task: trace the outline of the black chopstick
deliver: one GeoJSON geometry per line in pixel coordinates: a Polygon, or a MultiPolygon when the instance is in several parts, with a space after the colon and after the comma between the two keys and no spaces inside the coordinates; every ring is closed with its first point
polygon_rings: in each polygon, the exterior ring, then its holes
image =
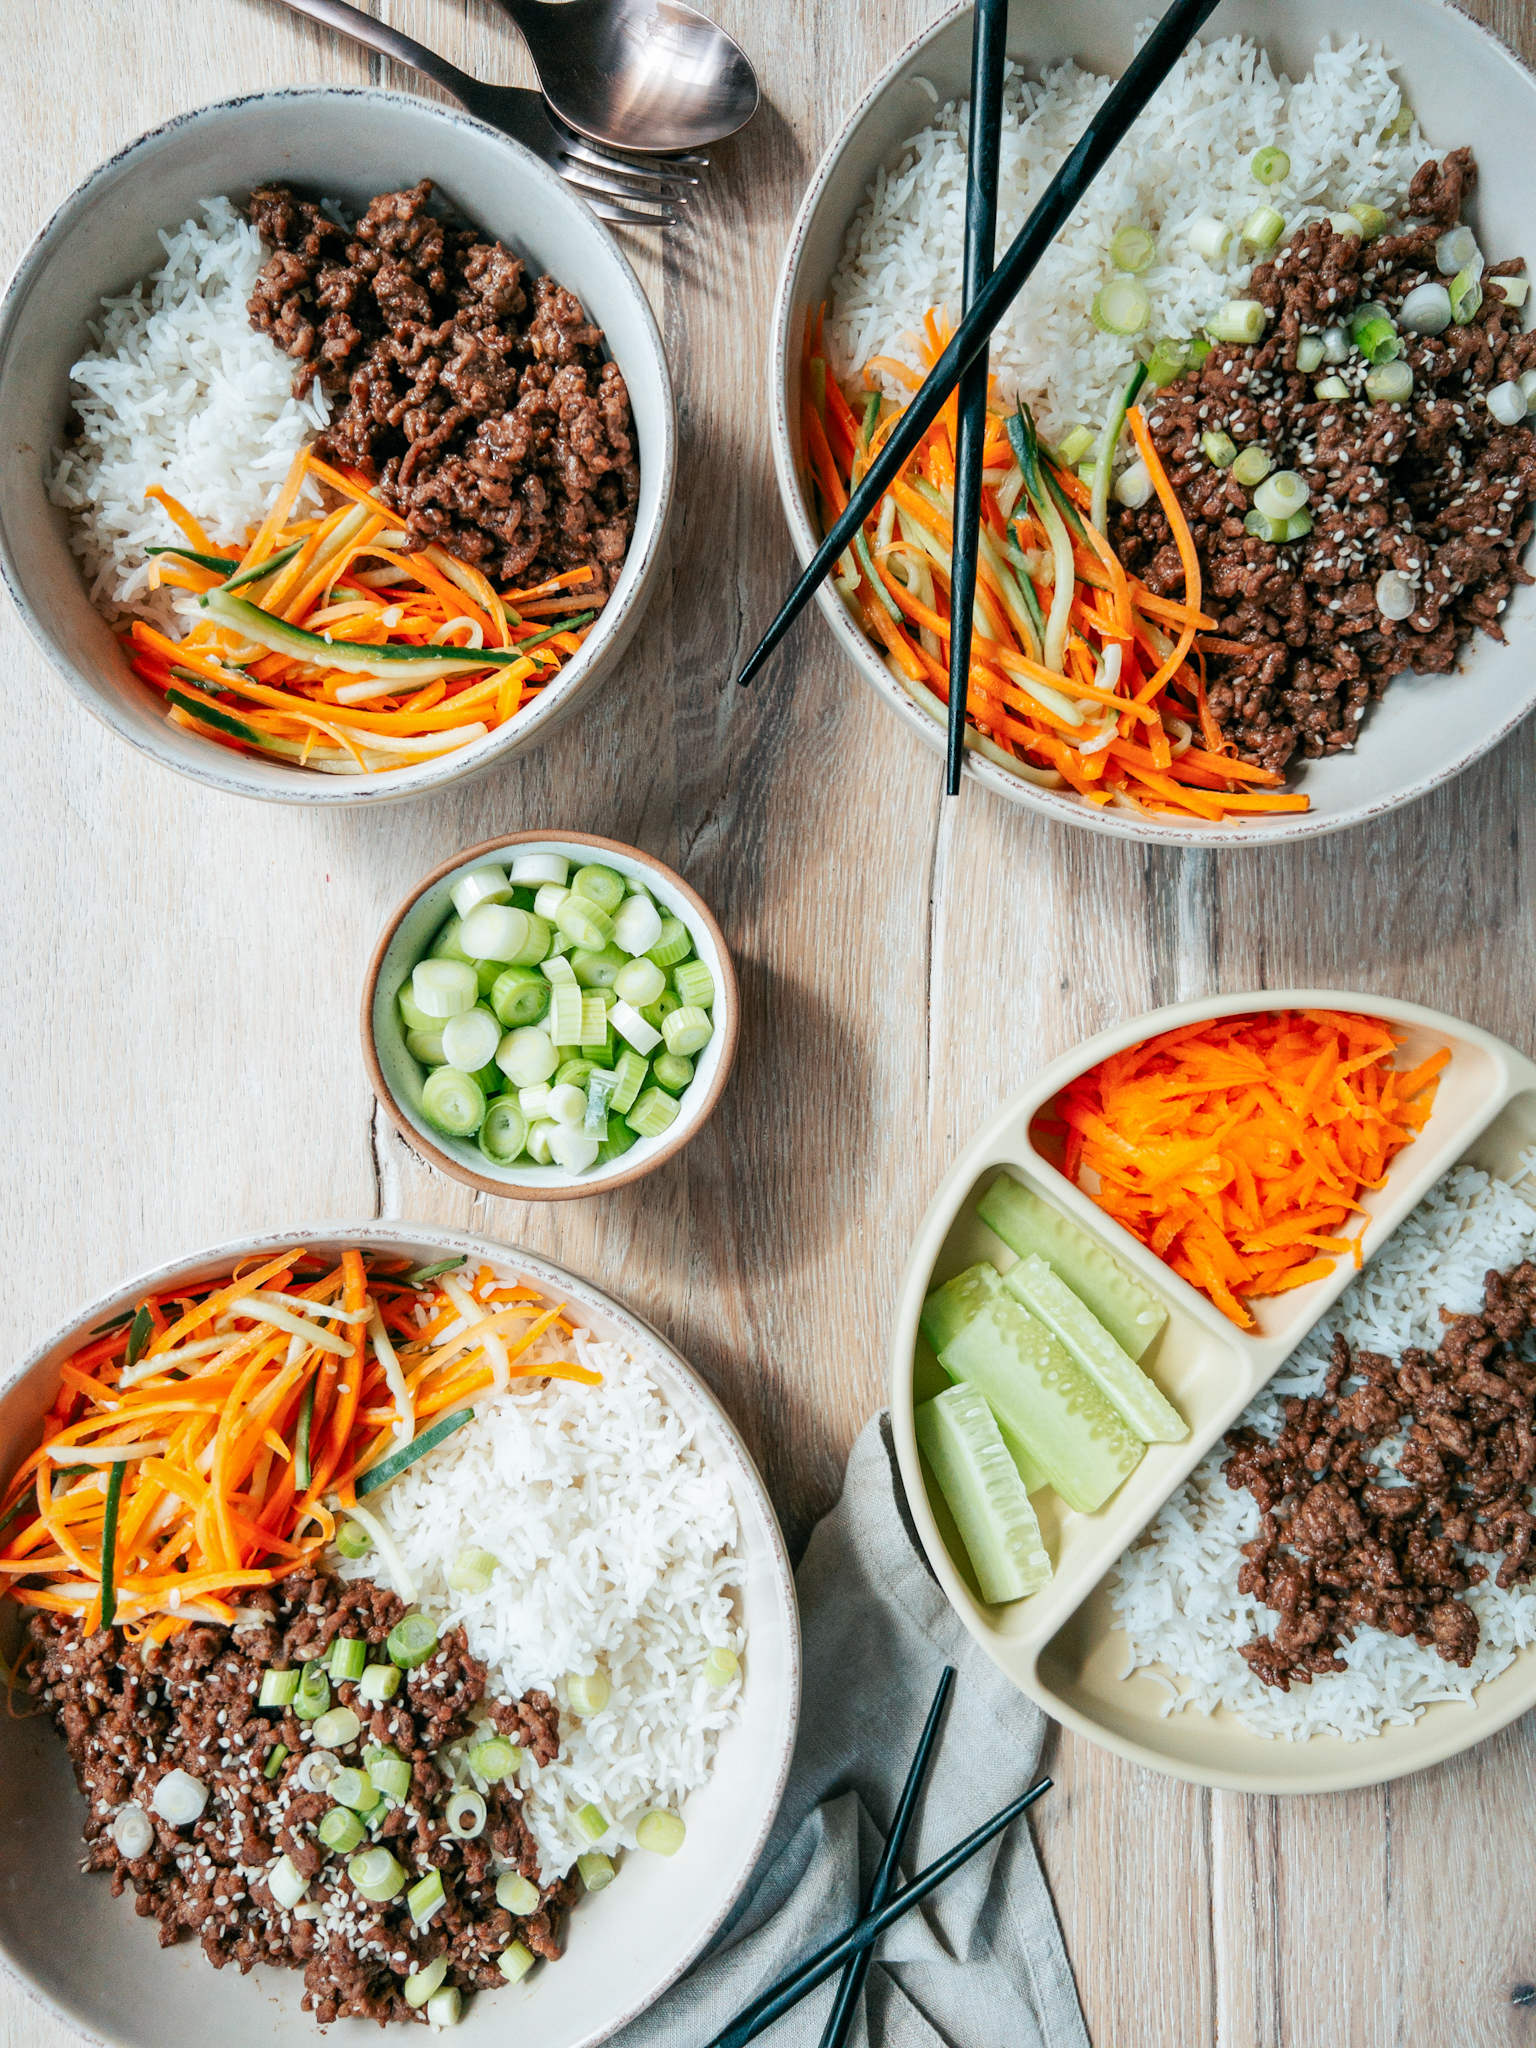
{"type": "Polygon", "coordinates": [[[1220,0],[1175,0],[1095,115],[920,388],[899,419],[800,578],[790,596],[739,674],[739,683],[749,685],[905,465],[969,364],[984,351],[989,337],[1057,233],[1179,57],[1189,39],[1215,9],[1220,0]]]}
{"type": "Polygon", "coordinates": [[[870,1913],[749,2005],[726,2030],[713,2038],[706,2048],[742,2048],[819,1985],[853,1955],[870,1946],[891,1925],[935,1889],[1051,1788],[1052,1779],[1043,1778],[940,1858],[919,1873],[881,1909],[870,1913]]]}
{"type": "MultiPolygon", "coordinates": [[[[869,1896],[866,1911],[878,1911],[888,1900],[896,1881],[901,1853],[912,1821],[947,1699],[956,1677],[955,1667],[945,1666],[928,1717],[913,1758],[869,1896]]],[[[844,2048],[871,1960],[871,1950],[865,1947],[847,1961],[819,2048],[844,2048]]]]}
{"type": "MultiPolygon", "coordinates": [[[[959,793],[964,749],[988,387],[988,352],[982,349],[961,377],[958,396],[958,436],[952,529],[949,689],[946,790],[951,798],[959,793]]],[[[967,311],[993,271],[1008,0],[975,0],[964,261],[963,308],[967,311]]]]}

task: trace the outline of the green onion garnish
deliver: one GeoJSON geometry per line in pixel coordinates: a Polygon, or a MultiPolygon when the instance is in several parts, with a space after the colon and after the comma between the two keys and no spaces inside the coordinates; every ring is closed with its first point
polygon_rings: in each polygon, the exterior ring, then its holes
{"type": "Polygon", "coordinates": [[[473,1419],[473,1407],[465,1407],[449,1414],[418,1435],[407,1445],[382,1461],[356,1480],[355,1493],[360,1497],[366,1496],[386,1484],[418,1459],[435,1448],[457,1429],[473,1419]]]}
{"type": "Polygon", "coordinates": [[[438,1635],[434,1624],[429,1617],[418,1612],[406,1613],[390,1631],[386,1641],[386,1648],[393,1663],[403,1669],[414,1669],[427,1661],[434,1653],[438,1645],[438,1635]]]}
{"type": "Polygon", "coordinates": [[[283,1764],[289,1754],[289,1750],[286,1744],[279,1742],[274,1747],[263,1768],[263,1776],[269,1780],[275,1780],[283,1764]]]}
{"type": "Polygon", "coordinates": [[[1291,160],[1286,152],[1277,146],[1269,145],[1257,151],[1251,161],[1251,171],[1261,185],[1271,186],[1281,182],[1288,176],[1291,168],[1291,160]]]}

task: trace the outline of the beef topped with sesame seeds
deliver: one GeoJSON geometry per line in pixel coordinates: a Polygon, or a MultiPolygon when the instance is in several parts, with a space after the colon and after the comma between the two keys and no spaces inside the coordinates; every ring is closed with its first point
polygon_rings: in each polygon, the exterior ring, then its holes
{"type": "Polygon", "coordinates": [[[259,1705],[263,1674],[319,1662],[337,1638],[363,1641],[370,1664],[384,1664],[386,1639],[406,1608],[386,1589],[302,1569],[272,1587],[252,1590],[234,1628],[194,1622],[165,1642],[128,1640],[120,1628],[83,1637],[74,1617],[39,1611],[29,1621],[28,1684],[65,1736],[86,1810],[86,1867],[109,1874],[115,1895],[131,1887],[139,1916],[157,1919],[162,1946],[195,1934],[213,1965],[279,1964],[304,1971],[303,2006],[323,2024],[339,2018],[426,2021],[426,2006],[406,2002],[406,1978],[442,1962],[441,1985],[463,1992],[500,1986],[532,1957],[559,1958],[574,1888],[565,1878],[542,1886],[538,1853],[522,1817],[516,1781],[466,1779],[463,1744],[503,1729],[538,1762],[559,1749],[558,1707],[535,1691],[516,1702],[485,1701],[486,1673],[453,1630],[380,1701],[354,1679],[327,1677],[331,1705],[349,1711],[338,1727],[259,1705]],[[320,1834],[328,1813],[349,1814],[328,1789],[340,1769],[361,1773],[384,1755],[409,1767],[409,1790],[363,1809],[355,1844],[335,1851],[320,1834]],[[402,1873],[393,1898],[366,1898],[348,1871],[353,1854],[387,1849],[402,1873]],[[456,1788],[473,1784],[486,1809],[478,1832],[456,1834],[444,1810],[456,1788]],[[411,1887],[436,1873],[442,1878],[442,1903],[419,1925],[407,1904],[411,1887]],[[183,1773],[205,1801],[190,1821],[160,1787],[183,1773]],[[515,1913],[497,1903],[498,1875],[525,1879],[515,1913]]]}
{"type": "MultiPolygon", "coordinates": [[[[1303,373],[1297,346],[1344,325],[1361,304],[1376,303],[1395,321],[1415,287],[1441,282],[1435,244],[1457,222],[1477,175],[1470,150],[1424,164],[1411,184],[1407,224],[1372,241],[1313,219],[1252,276],[1269,324],[1254,347],[1217,343],[1203,363],[1143,401],[1150,433],[1189,522],[1201,564],[1204,608],[1217,624],[1207,646],[1210,712],[1241,758],[1273,770],[1352,747],[1366,708],[1399,672],[1448,673],[1476,629],[1502,640],[1499,620],[1514,584],[1531,580],[1520,563],[1536,498],[1536,435],[1528,425],[1503,426],[1487,406],[1490,392],[1536,366],[1536,334],[1526,335],[1501,283],[1524,267],[1516,261],[1488,265],[1473,316],[1436,334],[1401,334],[1413,389],[1402,403],[1372,398],[1365,388],[1371,364],[1351,349],[1303,373]],[[1205,451],[1202,437],[1220,433],[1240,451],[1255,446],[1308,485],[1311,532],[1280,544],[1248,529],[1253,495],[1205,451]],[[1326,377],[1338,377],[1347,394],[1317,395],[1326,377]]],[[[1167,520],[1155,501],[1114,513],[1111,535],[1124,563],[1160,596],[1183,595],[1183,573],[1167,520]]],[[[1524,301],[1524,279],[1508,295],[1524,301]]]]}

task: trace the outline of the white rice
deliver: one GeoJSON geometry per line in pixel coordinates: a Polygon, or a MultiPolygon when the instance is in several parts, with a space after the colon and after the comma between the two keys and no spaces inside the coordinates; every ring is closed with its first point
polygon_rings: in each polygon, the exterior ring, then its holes
{"type": "Polygon", "coordinates": [[[179,638],[174,591],[150,592],[146,548],[183,540],[165,510],[145,493],[157,484],[183,503],[217,545],[243,547],[249,529],[260,523],[297,450],[329,417],[329,403],[317,384],[304,402],[292,396],[294,365],[269,338],[252,328],[246,307],[265,255],[256,231],[223,196],[201,202],[202,223],[190,219],[175,233],[160,232],[166,262],[127,296],[102,300],[102,318],[90,326],[95,345],[71,368],[72,402],[84,434],[56,456],[49,496],[72,514],[71,545],[83,562],[93,601],[109,620],[139,615],[179,638]]]}
{"type": "MultiPolygon", "coordinates": [[[[1295,84],[1275,74],[1264,51],[1246,37],[1194,43],[1090,190],[993,337],[991,366],[1004,400],[1022,397],[1038,407],[1045,433],[1054,439],[1076,422],[1098,423],[1130,371],[1136,344],[1094,329],[1090,306],[1111,271],[1107,251],[1117,228],[1141,224],[1158,239],[1157,259],[1142,277],[1153,306],[1143,338],[1190,337],[1231,297],[1242,296],[1251,272],[1237,251],[1216,267],[1191,254],[1185,238],[1190,222],[1211,214],[1239,232],[1258,204],[1273,203],[1289,223],[1363,201],[1397,211],[1426,150],[1416,125],[1402,141],[1379,142],[1402,102],[1382,51],[1355,36],[1335,50],[1326,38],[1308,75],[1295,84]],[[1266,191],[1251,175],[1251,156],[1265,144],[1279,144],[1292,158],[1289,177],[1266,191]]],[[[848,380],[877,352],[923,368],[915,337],[927,309],[942,306],[957,320],[962,306],[968,102],[948,102],[906,146],[897,169],[880,172],[852,223],[834,285],[825,335],[834,372],[848,380]]],[[[1002,135],[997,246],[1000,253],[1016,235],[1112,83],[1068,62],[1035,81],[1009,66],[1002,135]]],[[[905,396],[904,388],[887,378],[887,396],[905,396]]]]}
{"type": "MultiPolygon", "coordinates": [[[[379,1553],[337,1566],[345,1577],[370,1577],[403,1593],[440,1624],[465,1627],[471,1652],[488,1666],[492,1694],[514,1698],[535,1687],[560,1698],[562,1746],[553,1765],[522,1767],[523,1814],[537,1843],[547,1883],[594,1844],[574,1826],[574,1814],[594,1802],[613,1824],[601,1847],[634,1847],[636,1822],[652,1806],[676,1807],[707,1779],[719,1734],[736,1719],[741,1677],[718,1691],[707,1686],[701,1669],[712,1646],[745,1650],[729,1589],[741,1583],[736,1512],[727,1480],[639,1362],[618,1346],[576,1332],[576,1359],[604,1375],[597,1388],[560,1381],[518,1386],[478,1406],[477,1418],[367,1503],[381,1519],[415,1584],[400,1588],[379,1553]],[[465,1549],[487,1549],[501,1562],[488,1591],[476,1596],[449,1589],[448,1570],[465,1549]],[[612,1683],[609,1704],[589,1719],[569,1713],[565,1677],[602,1669],[612,1683]]],[[[545,1338],[527,1358],[571,1356],[545,1338]]]]}
{"type": "MultiPolygon", "coordinates": [[[[1239,1646],[1271,1632],[1279,1617],[1237,1587],[1242,1544],[1259,1534],[1259,1508],[1247,1490],[1230,1491],[1220,1473],[1228,1448],[1214,1448],[1119,1566],[1111,1597],[1129,1646],[1127,1673],[1146,1667],[1169,1691],[1164,1711],[1233,1709],[1256,1734],[1296,1740],[1323,1733],[1357,1740],[1415,1720],[1432,1701],[1475,1702],[1476,1687],[1508,1667],[1517,1651],[1536,1640],[1536,1589],[1521,1585],[1502,1592],[1490,1579],[1463,1595],[1480,1620],[1479,1647],[1467,1671],[1412,1641],[1367,1627],[1339,1652],[1348,1668],[1283,1693],[1259,1682],[1238,1653],[1239,1646]]],[[[1536,1157],[1524,1158],[1518,1188],[1468,1166],[1454,1170],[1428,1194],[1240,1419],[1271,1441],[1280,1433],[1283,1399],[1321,1391],[1333,1337],[1394,1357],[1411,1345],[1433,1350],[1441,1340],[1440,1307],[1466,1313],[1481,1308],[1487,1269],[1507,1269],[1536,1250],[1536,1212],[1530,1180],[1536,1157]]],[[[1376,1454],[1390,1456],[1401,1437],[1376,1454]]]]}

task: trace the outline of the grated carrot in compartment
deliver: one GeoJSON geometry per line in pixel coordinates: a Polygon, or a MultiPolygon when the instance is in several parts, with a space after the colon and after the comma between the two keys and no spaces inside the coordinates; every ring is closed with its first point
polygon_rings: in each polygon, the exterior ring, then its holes
{"type": "Polygon", "coordinates": [[[1450,1052],[1442,1048],[1406,1072],[1392,1064],[1402,1039],[1378,1018],[1319,1010],[1225,1017],[1179,1028],[1107,1058],[1063,1090],[1045,1127],[1066,1134],[1065,1171],[1108,1213],[1244,1329],[1254,1325],[1246,1300],[1275,1295],[1323,1278],[1346,1249],[1360,1266],[1364,1192],[1380,1189],[1396,1154],[1422,1131],[1450,1052]]]}

